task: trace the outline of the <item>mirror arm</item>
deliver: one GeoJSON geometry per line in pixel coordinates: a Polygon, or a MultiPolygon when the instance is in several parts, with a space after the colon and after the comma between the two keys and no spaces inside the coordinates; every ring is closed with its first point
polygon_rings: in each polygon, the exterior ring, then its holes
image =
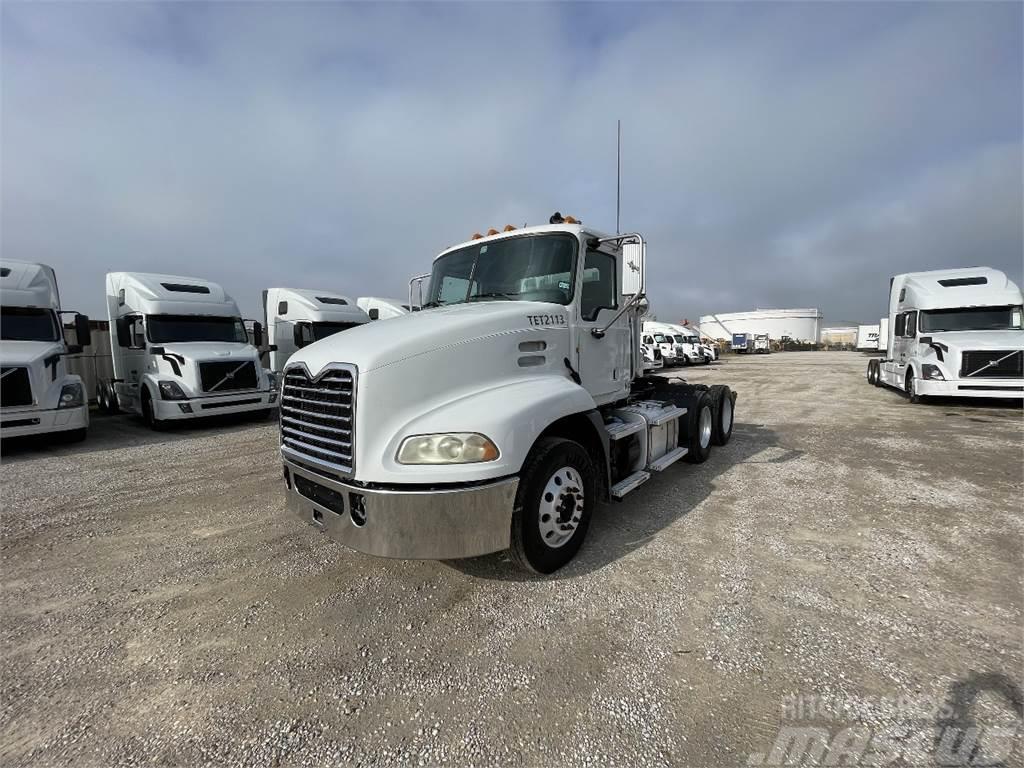
{"type": "Polygon", "coordinates": [[[591,329],[591,334],[597,338],[603,338],[608,330],[625,312],[645,298],[645,293],[637,293],[629,300],[615,316],[612,320],[607,323],[603,328],[595,328],[591,329]]]}

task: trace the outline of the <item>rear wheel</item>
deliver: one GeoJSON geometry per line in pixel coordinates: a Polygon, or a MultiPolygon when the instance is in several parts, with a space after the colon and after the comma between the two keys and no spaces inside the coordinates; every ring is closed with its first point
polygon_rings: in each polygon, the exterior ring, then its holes
{"type": "Polygon", "coordinates": [[[596,472],[589,454],[580,444],[561,438],[543,438],[533,447],[521,474],[512,518],[511,551],[513,558],[521,567],[542,574],[552,573],[567,564],[577,553],[585,537],[597,496],[596,472]]]}
{"type": "Polygon", "coordinates": [[[877,386],[877,377],[878,373],[877,368],[877,362],[873,359],[869,361],[866,375],[867,381],[869,384],[877,386]]]}
{"type": "Polygon", "coordinates": [[[726,445],[730,440],[733,428],[734,405],[736,396],[727,385],[713,385],[709,390],[712,399],[713,409],[713,425],[712,440],[713,444],[721,446],[726,445]]]}
{"type": "Polygon", "coordinates": [[[680,444],[685,445],[688,449],[686,460],[691,463],[704,463],[710,454],[714,429],[714,410],[712,398],[708,392],[697,390],[687,400],[685,404],[687,410],[685,428],[681,433],[680,444]]]}

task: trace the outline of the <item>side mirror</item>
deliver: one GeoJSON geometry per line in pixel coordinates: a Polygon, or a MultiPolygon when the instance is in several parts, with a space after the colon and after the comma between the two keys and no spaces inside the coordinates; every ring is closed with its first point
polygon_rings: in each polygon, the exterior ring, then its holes
{"type": "Polygon", "coordinates": [[[379,319],[379,308],[370,308],[367,313],[371,321],[375,321],[379,319]]]}
{"type": "Polygon", "coordinates": [[[300,349],[312,343],[313,339],[312,329],[309,323],[303,322],[294,324],[293,333],[293,340],[296,347],[300,349]]]}
{"type": "Polygon", "coordinates": [[[646,243],[625,243],[622,247],[621,263],[622,271],[620,283],[622,294],[628,296],[645,293],[645,275],[646,243]]]}
{"type": "Polygon", "coordinates": [[[131,345],[129,317],[121,317],[116,320],[116,333],[119,346],[124,347],[130,347],[131,345]]]}
{"type": "Polygon", "coordinates": [[[258,348],[262,346],[263,342],[263,326],[258,321],[253,324],[253,345],[258,348]]]}
{"type": "Polygon", "coordinates": [[[77,354],[81,354],[83,350],[83,345],[74,344],[76,345],[66,345],[67,354],[72,355],[77,354]]]}
{"type": "Polygon", "coordinates": [[[88,317],[81,314],[76,314],[74,323],[77,341],[77,346],[83,347],[91,345],[91,331],[88,317]]]}

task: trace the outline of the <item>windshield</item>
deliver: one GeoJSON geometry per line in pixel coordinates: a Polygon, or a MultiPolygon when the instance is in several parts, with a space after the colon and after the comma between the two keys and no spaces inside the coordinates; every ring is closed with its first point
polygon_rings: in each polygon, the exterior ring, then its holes
{"type": "Polygon", "coordinates": [[[175,342],[215,342],[248,343],[248,337],[241,318],[234,317],[201,316],[148,315],[146,319],[147,333],[150,342],[157,344],[175,342]]]}
{"type": "Polygon", "coordinates": [[[507,300],[547,302],[565,305],[572,300],[577,249],[577,239],[570,234],[556,233],[515,237],[462,248],[437,259],[434,263],[430,281],[429,300],[424,306],[440,306],[482,300],[507,300]]]}
{"type": "Polygon", "coordinates": [[[55,313],[48,309],[13,307],[5,306],[0,308],[0,337],[4,340],[37,341],[57,341],[60,337],[55,313]]]}
{"type": "Polygon", "coordinates": [[[314,340],[318,341],[341,331],[343,331],[361,324],[362,323],[344,322],[313,322],[312,329],[314,340]]]}
{"type": "Polygon", "coordinates": [[[924,311],[920,313],[920,332],[984,330],[1012,330],[1021,329],[1022,307],[1007,306],[1005,307],[984,307],[944,309],[924,311]]]}
{"type": "Polygon", "coordinates": [[[657,332],[654,336],[655,341],[660,344],[663,343],[669,343],[665,336],[657,332]]]}

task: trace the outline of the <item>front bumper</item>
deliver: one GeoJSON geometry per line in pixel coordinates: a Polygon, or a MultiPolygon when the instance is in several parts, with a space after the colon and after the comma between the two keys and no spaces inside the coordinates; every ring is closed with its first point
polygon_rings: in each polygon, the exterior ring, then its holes
{"type": "Polygon", "coordinates": [[[935,396],[983,398],[1024,398],[1024,378],[1018,379],[976,379],[972,377],[948,380],[916,379],[914,383],[917,393],[924,396],[935,396]]]}
{"type": "Polygon", "coordinates": [[[60,432],[88,428],[88,408],[84,405],[78,407],[46,410],[40,409],[24,409],[11,412],[0,412],[0,435],[5,438],[60,432]]]}
{"type": "Polygon", "coordinates": [[[216,396],[201,397],[185,400],[168,400],[158,399],[153,401],[157,418],[164,421],[178,420],[254,411],[277,407],[277,390],[261,390],[263,391],[234,392],[216,396]]]}
{"type": "Polygon", "coordinates": [[[375,556],[408,559],[452,559],[476,556],[507,549],[510,545],[512,511],[518,485],[516,477],[467,486],[431,490],[371,489],[326,476],[292,460],[282,451],[288,509],[301,519],[324,531],[333,539],[355,550],[375,556]]]}

